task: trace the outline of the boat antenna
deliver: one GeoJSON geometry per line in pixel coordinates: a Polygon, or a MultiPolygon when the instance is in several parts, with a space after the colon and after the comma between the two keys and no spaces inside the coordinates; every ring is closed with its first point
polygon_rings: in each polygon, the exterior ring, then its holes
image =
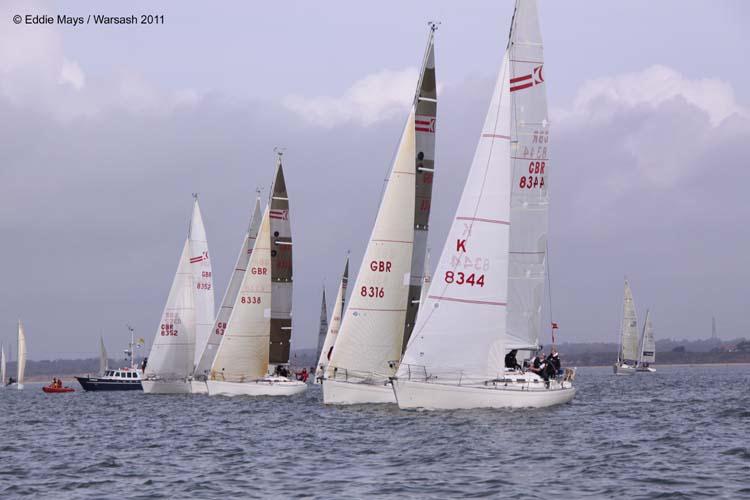
{"type": "MultiPolygon", "coordinates": [[[[129,324],[126,324],[126,326],[129,331],[131,335],[129,346],[130,364],[132,370],[134,367],[134,333],[135,329],[129,324]]],[[[197,200],[197,193],[194,193],[194,195],[197,200]]]]}

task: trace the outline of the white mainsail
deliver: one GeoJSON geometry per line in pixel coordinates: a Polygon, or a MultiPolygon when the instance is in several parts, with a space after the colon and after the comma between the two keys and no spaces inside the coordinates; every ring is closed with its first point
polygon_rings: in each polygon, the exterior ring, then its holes
{"type": "Polygon", "coordinates": [[[346,296],[346,292],[348,284],[348,279],[349,259],[347,258],[344,271],[339,284],[338,290],[331,315],[331,319],[326,330],[324,340],[321,346],[316,367],[316,381],[318,381],[324,374],[336,343],[337,338],[345,308],[346,296]]]}
{"type": "Polygon", "coordinates": [[[289,360],[292,331],[293,262],[292,257],[292,237],[290,221],[290,206],[282,164],[282,152],[277,152],[277,167],[269,204],[271,257],[271,275],[273,294],[271,310],[270,343],[269,361],[271,365],[287,364],[289,360]]]}
{"type": "Polygon", "coordinates": [[[209,337],[195,370],[195,377],[200,378],[207,378],[214,360],[218,347],[223,337],[232,311],[240,290],[254,247],[263,214],[260,207],[260,196],[256,198],[253,212],[236,261],[234,269],[213,326],[212,333],[209,337]]]}
{"type": "Polygon", "coordinates": [[[104,344],[103,337],[100,336],[100,361],[99,366],[100,364],[99,371],[100,375],[103,375],[108,369],[108,357],[106,349],[104,344]]]}
{"type": "Polygon", "coordinates": [[[434,43],[434,33],[437,27],[436,23],[430,23],[430,30],[416,93],[414,99],[415,121],[415,189],[413,246],[409,295],[405,320],[402,351],[406,346],[413,330],[420,303],[424,278],[422,274],[424,268],[432,197],[432,190],[435,167],[435,144],[437,101],[434,43]]]}
{"type": "Polygon", "coordinates": [[[430,253],[429,248],[424,261],[424,266],[422,282],[422,286],[420,296],[420,303],[424,304],[426,300],[429,293],[429,290],[432,279],[430,268],[430,253]]]}
{"type": "Polygon", "coordinates": [[[317,343],[316,357],[320,358],[323,348],[325,341],[328,328],[327,306],[326,299],[325,287],[323,287],[319,325],[318,344],[317,343]]]}
{"type": "Polygon", "coordinates": [[[212,272],[212,267],[209,254],[205,229],[200,210],[197,195],[194,195],[194,204],[189,233],[190,251],[190,267],[193,278],[193,285],[195,316],[195,328],[194,367],[198,364],[210,337],[215,317],[215,303],[212,272]]]}
{"type": "Polygon", "coordinates": [[[655,363],[655,341],[652,322],[651,319],[650,310],[647,310],[646,317],[644,321],[644,326],[639,359],[639,365],[645,364],[649,365],[650,364],[655,363]]]}
{"type": "Polygon", "coordinates": [[[18,321],[18,347],[17,351],[18,355],[17,360],[17,373],[16,382],[19,389],[23,388],[24,377],[27,357],[26,338],[24,329],[20,318],[18,321]]]}
{"type": "Polygon", "coordinates": [[[267,374],[269,361],[269,350],[272,298],[270,231],[269,206],[265,210],[257,237],[225,330],[210,371],[210,379],[232,382],[243,382],[261,378],[267,374]]]}
{"type": "Polygon", "coordinates": [[[626,278],[624,287],[623,316],[621,330],[621,344],[618,359],[621,362],[629,361],[635,363],[638,358],[638,340],[637,317],[632,292],[628,281],[626,278]]]}
{"type": "Polygon", "coordinates": [[[545,88],[542,74],[543,52],[535,1],[521,1],[517,3],[509,41],[465,186],[426,301],[421,307],[413,334],[398,372],[398,377],[408,377],[414,370],[451,379],[492,378],[503,372],[506,348],[535,345],[539,329],[541,298],[538,285],[544,282],[549,163],[547,154],[548,128],[545,88]]]}
{"type": "Polygon", "coordinates": [[[350,376],[368,378],[375,374],[385,378],[394,374],[394,365],[400,358],[404,332],[404,324],[408,297],[414,232],[413,223],[413,208],[415,201],[415,131],[414,127],[415,113],[413,107],[407,120],[386,186],[374,227],[359,270],[353,290],[329,364],[329,379],[333,370],[344,371],[350,376]]]}
{"type": "Polygon", "coordinates": [[[156,378],[164,380],[185,380],[193,371],[195,347],[195,300],[193,276],[190,260],[191,256],[190,240],[186,237],[171,287],[149,355],[144,375],[147,378],[156,378]]]}
{"type": "Polygon", "coordinates": [[[0,345],[0,387],[4,387],[6,383],[6,356],[5,354],[4,345],[0,345]]]}

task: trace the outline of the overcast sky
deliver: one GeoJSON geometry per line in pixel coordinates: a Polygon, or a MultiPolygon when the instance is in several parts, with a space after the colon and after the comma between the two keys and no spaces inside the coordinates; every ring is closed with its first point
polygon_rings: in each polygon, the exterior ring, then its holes
{"type": "MultiPolygon", "coordinates": [[[[258,187],[268,188],[273,172],[275,145],[287,147],[285,166],[295,244],[294,347],[315,346],[322,283],[332,297],[348,249],[356,273],[378,205],[381,190],[414,90],[430,19],[442,21],[435,40],[439,90],[436,173],[429,245],[439,253],[466,176],[507,38],[513,1],[385,1],[374,3],[320,0],[313,2],[75,2],[2,1],[0,10],[0,257],[5,266],[0,296],[0,340],[15,347],[15,321],[24,319],[31,359],[94,356],[100,332],[113,355],[125,346],[128,321],[151,343],[175,271],[190,216],[192,192],[199,192],[213,260],[217,301],[222,297],[258,187]],[[12,15],[43,14],[164,14],[164,26],[15,26],[12,15]]],[[[540,14],[545,47],[545,76],[551,112],[553,175],[550,251],[553,315],[561,327],[561,341],[616,341],[621,312],[623,275],[630,277],[640,318],[651,307],[657,339],[709,337],[712,314],[723,338],[746,335],[750,329],[750,204],[746,199],[750,176],[750,72],[748,68],[750,5],[741,1],[540,1],[540,14]]]]}

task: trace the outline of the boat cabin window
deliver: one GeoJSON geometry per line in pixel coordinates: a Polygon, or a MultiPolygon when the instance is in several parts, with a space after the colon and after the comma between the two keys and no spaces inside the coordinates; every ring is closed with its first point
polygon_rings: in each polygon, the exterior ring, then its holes
{"type": "Polygon", "coordinates": [[[115,376],[120,377],[121,377],[121,372],[115,372],[115,376]]]}

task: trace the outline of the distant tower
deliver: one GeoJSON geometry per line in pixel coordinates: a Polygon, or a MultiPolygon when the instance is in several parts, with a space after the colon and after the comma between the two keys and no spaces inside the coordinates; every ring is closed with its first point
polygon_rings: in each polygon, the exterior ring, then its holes
{"type": "Polygon", "coordinates": [[[711,339],[714,340],[718,340],[717,332],[716,323],[715,317],[712,317],[712,332],[711,339]]]}

